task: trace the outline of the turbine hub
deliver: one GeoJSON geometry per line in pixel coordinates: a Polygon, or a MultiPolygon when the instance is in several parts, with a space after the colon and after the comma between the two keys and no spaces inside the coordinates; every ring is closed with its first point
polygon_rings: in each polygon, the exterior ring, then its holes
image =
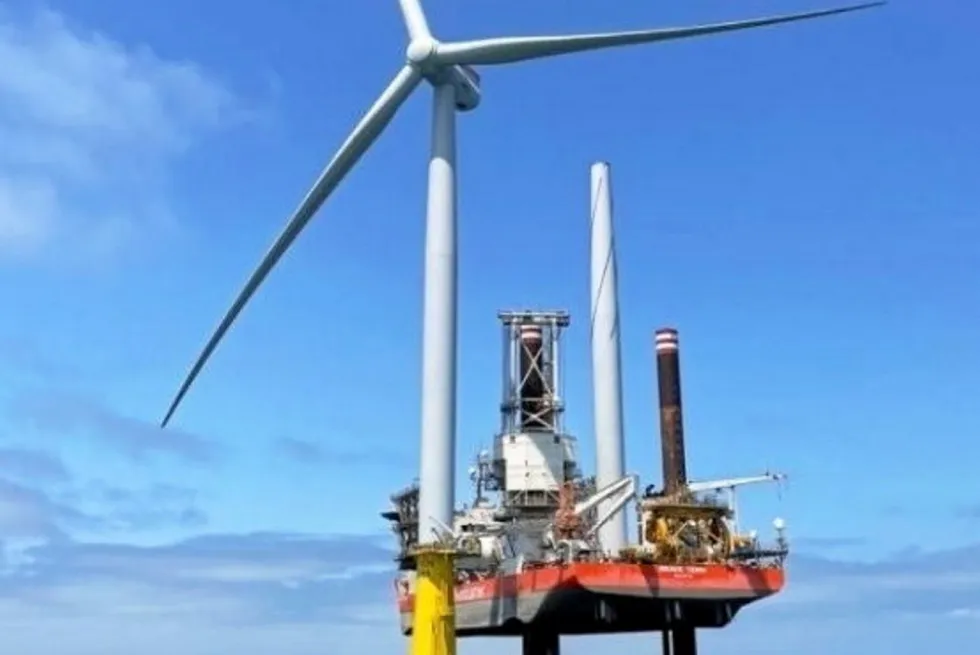
{"type": "Polygon", "coordinates": [[[408,61],[414,64],[419,65],[424,63],[435,54],[438,45],[436,40],[430,37],[421,37],[412,40],[407,47],[406,54],[408,61]]]}

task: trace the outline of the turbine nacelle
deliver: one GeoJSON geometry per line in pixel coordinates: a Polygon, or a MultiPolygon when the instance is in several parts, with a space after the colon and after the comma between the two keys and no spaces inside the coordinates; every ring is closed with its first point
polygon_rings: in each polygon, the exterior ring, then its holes
{"type": "Polygon", "coordinates": [[[448,63],[439,57],[440,42],[429,35],[412,39],[406,49],[406,61],[434,86],[449,83],[455,88],[455,105],[458,111],[469,111],[475,109],[480,103],[482,93],[480,87],[480,76],[472,66],[448,63]]]}
{"type": "Polygon", "coordinates": [[[480,84],[480,76],[474,68],[464,65],[454,65],[448,70],[447,81],[453,85],[455,92],[455,104],[458,111],[469,111],[475,109],[480,103],[482,96],[480,84]]]}

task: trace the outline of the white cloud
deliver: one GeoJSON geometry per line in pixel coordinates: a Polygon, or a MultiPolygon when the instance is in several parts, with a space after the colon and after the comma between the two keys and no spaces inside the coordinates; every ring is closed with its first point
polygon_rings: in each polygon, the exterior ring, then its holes
{"type": "Polygon", "coordinates": [[[975,621],[980,621],[980,607],[966,607],[953,610],[948,614],[951,618],[975,621]]]}
{"type": "Polygon", "coordinates": [[[97,257],[116,252],[136,238],[173,226],[163,194],[168,166],[206,131],[237,121],[245,115],[233,94],[193,63],[164,60],[145,47],[131,47],[94,32],[83,30],[53,11],[41,10],[22,15],[7,10],[0,4],[0,249],[0,260],[25,260],[56,250],[60,261],[67,255],[97,257]]]}

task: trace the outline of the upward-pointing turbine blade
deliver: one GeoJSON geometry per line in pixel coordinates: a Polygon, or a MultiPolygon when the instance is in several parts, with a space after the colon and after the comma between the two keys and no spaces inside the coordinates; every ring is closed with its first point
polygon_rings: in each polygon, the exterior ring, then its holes
{"type": "Polygon", "coordinates": [[[400,8],[411,40],[429,38],[431,35],[424,12],[421,6],[421,0],[399,0],[400,8]]]}
{"type": "Polygon", "coordinates": [[[166,426],[190,387],[221,340],[241,311],[275,265],[308,223],[327,198],[389,123],[399,108],[420,82],[422,76],[414,67],[405,65],[355,127],[319,177],[248,280],[206,344],[181,385],[164,418],[161,425],[166,426]]]}
{"type": "Polygon", "coordinates": [[[695,37],[718,33],[756,28],[841,14],[882,5],[886,2],[872,2],[862,4],[810,12],[758,18],[731,22],[676,28],[665,28],[633,31],[557,36],[509,37],[447,43],[438,45],[435,56],[439,63],[448,64],[489,65],[502,64],[613,47],[695,37]]]}

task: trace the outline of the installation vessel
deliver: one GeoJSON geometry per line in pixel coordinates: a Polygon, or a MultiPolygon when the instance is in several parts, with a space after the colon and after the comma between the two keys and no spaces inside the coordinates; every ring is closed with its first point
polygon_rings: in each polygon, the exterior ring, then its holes
{"type": "MultiPolygon", "coordinates": [[[[565,431],[560,339],[571,320],[564,311],[513,311],[499,313],[503,334],[501,422],[491,450],[480,453],[469,472],[476,491],[472,502],[456,510],[452,525],[439,525],[441,542],[455,549],[455,623],[458,636],[522,636],[527,655],[557,655],[560,635],[662,631],[666,655],[688,655],[696,652],[695,629],[724,627],[744,605],[776,593],[783,587],[788,546],[781,518],[774,521],[776,539],[764,545],[755,531],[740,531],[734,489],[745,484],[781,480],[779,473],[701,482],[688,482],[684,443],[677,330],[666,328],[655,331],[663,484],[641,489],[637,477],[626,474],[610,482],[582,475],[577,459],[576,439],[565,431]],[[635,540],[626,540],[624,516],[631,504],[635,507],[635,540]]],[[[606,474],[622,464],[622,437],[619,393],[618,342],[615,288],[610,289],[611,311],[602,312],[601,294],[593,283],[593,338],[597,468],[606,474]],[[612,322],[613,348],[603,348],[595,341],[604,316],[612,322]]],[[[385,513],[399,540],[396,592],[402,632],[412,632],[416,573],[415,548],[419,541],[418,487],[413,485],[392,496],[393,509],[385,513]]],[[[608,197],[608,164],[593,172],[593,231],[594,261],[607,261],[603,271],[593,265],[593,278],[614,279],[610,201],[608,197]]]]}

